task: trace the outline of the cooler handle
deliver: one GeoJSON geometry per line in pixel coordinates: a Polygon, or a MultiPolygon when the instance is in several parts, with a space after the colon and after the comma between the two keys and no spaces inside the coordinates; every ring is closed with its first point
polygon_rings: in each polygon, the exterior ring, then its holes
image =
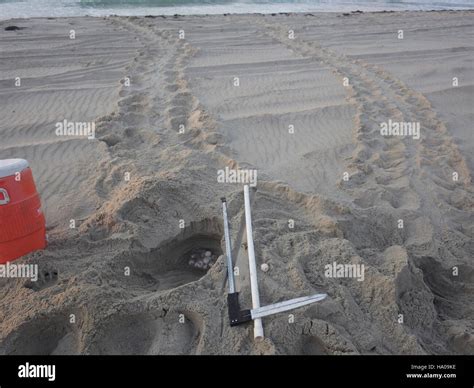
{"type": "Polygon", "coordinates": [[[3,199],[0,199],[0,205],[6,205],[10,202],[10,198],[6,189],[2,188],[0,188],[0,195],[3,195],[3,199]]]}

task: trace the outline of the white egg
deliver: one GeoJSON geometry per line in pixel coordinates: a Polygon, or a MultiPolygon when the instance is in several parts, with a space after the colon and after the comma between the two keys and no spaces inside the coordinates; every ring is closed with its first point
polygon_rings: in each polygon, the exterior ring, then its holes
{"type": "Polygon", "coordinates": [[[261,270],[264,272],[268,272],[269,268],[269,265],[267,263],[263,263],[261,266],[261,270]]]}
{"type": "Polygon", "coordinates": [[[211,257],[212,255],[211,251],[206,251],[205,253],[205,257],[211,257]]]}

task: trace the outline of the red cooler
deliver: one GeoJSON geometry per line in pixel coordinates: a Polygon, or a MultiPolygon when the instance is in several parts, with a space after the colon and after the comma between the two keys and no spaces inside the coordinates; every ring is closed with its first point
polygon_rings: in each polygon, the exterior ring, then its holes
{"type": "Polygon", "coordinates": [[[14,260],[33,251],[46,248],[46,238],[45,219],[41,209],[41,203],[40,198],[37,192],[32,173],[27,161],[22,159],[9,159],[5,160],[0,160],[0,264],[14,260]]]}

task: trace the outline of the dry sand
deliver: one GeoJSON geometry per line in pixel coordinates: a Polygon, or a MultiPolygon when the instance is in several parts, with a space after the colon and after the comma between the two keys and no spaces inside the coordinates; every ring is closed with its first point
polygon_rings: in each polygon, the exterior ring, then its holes
{"type": "Polygon", "coordinates": [[[29,255],[20,262],[39,264],[43,275],[36,285],[23,280],[2,280],[0,298],[0,354],[474,354],[473,184],[474,12],[408,12],[396,13],[285,15],[247,15],[139,18],[129,17],[13,20],[0,22],[0,158],[21,157],[30,161],[45,208],[50,244],[47,250],[29,255]],[[190,249],[207,248],[220,255],[223,245],[220,196],[228,197],[234,253],[241,268],[243,305],[251,305],[246,284],[242,185],[217,183],[217,171],[226,167],[258,168],[258,189],[253,197],[253,217],[257,262],[270,264],[270,272],[259,272],[262,305],[316,292],[328,292],[327,300],[293,311],[294,323],[287,313],[264,319],[266,341],[254,344],[251,325],[229,328],[227,317],[224,262],[221,256],[208,272],[190,267],[186,260],[190,249]],[[55,136],[56,121],[96,122],[96,140],[55,136]],[[393,121],[421,122],[421,139],[380,136],[380,122],[393,121]],[[324,277],[326,263],[364,263],[365,281],[324,277]],[[16,31],[4,31],[9,24],[26,28],[16,31]],[[288,39],[288,30],[295,30],[295,39],[288,39]],[[398,30],[404,30],[404,40],[397,39],[398,30]],[[459,78],[459,86],[452,87],[453,76],[459,78]],[[69,39],[70,30],[75,29],[76,40],[69,39]],[[288,228],[288,220],[295,220],[295,229],[288,228]],[[69,229],[71,219],[76,220],[76,229],[69,229]],[[15,86],[15,77],[21,77],[21,86],[15,86]],[[177,39],[182,28],[186,39],[177,39]]]}

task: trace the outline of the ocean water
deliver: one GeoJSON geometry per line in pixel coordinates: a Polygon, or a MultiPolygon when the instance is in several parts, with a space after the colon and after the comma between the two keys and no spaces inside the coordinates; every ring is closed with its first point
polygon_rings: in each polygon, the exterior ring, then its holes
{"type": "Polygon", "coordinates": [[[474,9],[474,0],[203,0],[47,0],[0,0],[0,19],[36,17],[80,16],[89,15],[93,16],[120,15],[136,15],[211,14],[234,13],[266,13],[289,12],[345,12],[358,10],[367,11],[398,10],[441,10],[452,9],[456,10],[469,9],[474,9]]]}

